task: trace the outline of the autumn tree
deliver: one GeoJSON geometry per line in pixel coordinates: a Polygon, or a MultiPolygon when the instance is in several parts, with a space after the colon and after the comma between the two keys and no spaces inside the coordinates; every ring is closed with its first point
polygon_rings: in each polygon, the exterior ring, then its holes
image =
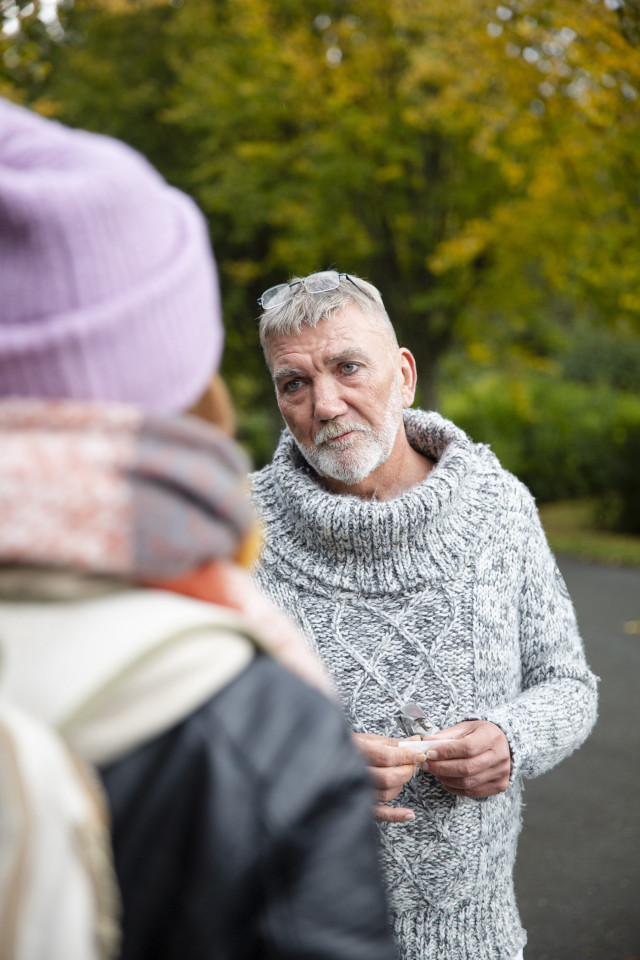
{"type": "Polygon", "coordinates": [[[257,349],[255,299],[263,288],[288,276],[334,265],[372,279],[380,288],[401,336],[419,358],[421,402],[433,403],[439,362],[453,344],[463,344],[472,357],[505,355],[523,362],[547,355],[581,323],[606,324],[628,338],[637,330],[640,302],[636,287],[640,241],[637,187],[639,59],[637,47],[637,5],[610,0],[429,0],[233,0],[175,0],[171,3],[78,0],[45,35],[40,65],[37,59],[38,7],[26,6],[23,49],[16,35],[5,43],[5,62],[20,94],[37,107],[71,122],[120,136],[136,145],[174,182],[193,194],[208,216],[221,271],[229,333],[225,366],[241,408],[256,408],[269,393],[257,349]]]}

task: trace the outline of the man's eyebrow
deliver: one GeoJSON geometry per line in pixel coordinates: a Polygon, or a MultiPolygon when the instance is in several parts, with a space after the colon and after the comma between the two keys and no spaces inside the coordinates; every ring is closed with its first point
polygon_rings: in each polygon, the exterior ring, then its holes
{"type": "Polygon", "coordinates": [[[301,371],[295,368],[285,368],[274,372],[273,377],[274,383],[278,384],[284,380],[293,377],[298,377],[302,376],[301,371]]]}
{"type": "Polygon", "coordinates": [[[338,354],[323,358],[325,363],[331,364],[351,359],[357,359],[370,360],[371,358],[367,352],[359,348],[348,348],[338,354]]]}

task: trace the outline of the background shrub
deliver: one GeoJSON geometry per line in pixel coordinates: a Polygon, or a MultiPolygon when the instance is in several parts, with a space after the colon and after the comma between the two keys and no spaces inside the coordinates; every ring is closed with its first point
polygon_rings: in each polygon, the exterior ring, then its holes
{"type": "Polygon", "coordinates": [[[522,479],[540,502],[588,496],[597,498],[599,520],[609,528],[631,533],[640,533],[640,397],[614,388],[604,383],[581,383],[558,379],[550,375],[537,373],[512,381],[495,372],[488,372],[465,384],[442,389],[440,410],[470,434],[474,440],[490,444],[505,467],[522,479]]]}

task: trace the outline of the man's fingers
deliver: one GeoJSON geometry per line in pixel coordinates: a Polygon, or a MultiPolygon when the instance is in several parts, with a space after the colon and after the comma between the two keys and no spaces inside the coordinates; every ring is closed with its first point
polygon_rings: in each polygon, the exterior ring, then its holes
{"type": "Polygon", "coordinates": [[[412,765],[405,765],[398,767],[367,767],[374,786],[376,799],[384,803],[389,802],[399,795],[403,788],[405,783],[413,777],[419,768],[412,765]]]}
{"type": "Polygon", "coordinates": [[[468,759],[482,755],[493,749],[492,745],[486,745],[468,736],[459,738],[440,741],[436,739],[423,741],[428,760],[439,760],[468,759]]]}
{"type": "Polygon", "coordinates": [[[401,766],[387,767],[369,767],[368,770],[376,789],[382,791],[401,787],[405,783],[413,777],[416,771],[415,765],[411,764],[406,764],[401,766]]]}
{"type": "Polygon", "coordinates": [[[468,776],[459,776],[453,775],[448,771],[440,776],[433,768],[431,771],[445,788],[451,790],[455,789],[467,792],[483,786],[492,782],[505,782],[505,790],[509,780],[510,767],[508,763],[504,761],[481,769],[477,774],[468,776]]]}
{"type": "Polygon", "coordinates": [[[507,739],[503,731],[496,725],[488,721],[466,721],[440,733],[446,733],[447,737],[442,743],[436,738],[425,741],[428,762],[440,762],[448,761],[451,765],[449,770],[456,775],[471,776],[488,766],[504,761],[510,762],[510,751],[507,739]],[[458,762],[458,767],[454,767],[454,761],[458,762]]]}
{"type": "Polygon", "coordinates": [[[461,758],[434,760],[431,756],[431,751],[427,751],[428,761],[421,765],[423,769],[434,774],[438,779],[451,778],[465,778],[470,779],[484,775],[489,770],[505,762],[498,759],[493,751],[488,751],[480,755],[468,758],[461,758]]]}
{"type": "Polygon", "coordinates": [[[506,791],[509,785],[509,775],[497,779],[491,780],[477,787],[469,789],[462,789],[454,783],[448,785],[440,781],[445,789],[450,793],[454,795],[474,799],[479,799],[497,795],[506,791]]]}
{"type": "Polygon", "coordinates": [[[386,806],[381,804],[376,804],[373,808],[374,815],[376,819],[382,822],[386,822],[405,823],[413,821],[415,817],[414,813],[408,808],[386,806]]]}
{"type": "Polygon", "coordinates": [[[437,737],[425,743],[427,751],[427,762],[421,765],[422,770],[433,774],[447,791],[455,795],[474,798],[489,797],[505,791],[509,785],[511,762],[509,745],[505,734],[497,725],[487,721],[466,721],[442,732],[450,741],[439,744],[437,737]]]}
{"type": "Polygon", "coordinates": [[[465,721],[452,727],[444,729],[435,738],[428,740],[426,744],[441,752],[443,756],[473,756],[493,748],[499,753],[508,752],[508,741],[502,729],[490,721],[465,721]],[[438,737],[448,741],[438,745],[438,737]]]}
{"type": "Polygon", "coordinates": [[[352,733],[352,736],[358,746],[361,747],[372,744],[381,744],[392,745],[397,742],[397,741],[390,737],[367,733],[352,733]]]}
{"type": "Polygon", "coordinates": [[[374,792],[376,800],[383,803],[386,803],[396,798],[402,790],[405,780],[401,784],[393,786],[385,787],[379,789],[375,789],[374,792]]]}
{"type": "Polygon", "coordinates": [[[426,758],[426,754],[423,750],[416,755],[415,749],[399,747],[398,740],[370,734],[353,734],[356,745],[370,767],[401,767],[421,762],[426,758]]]}

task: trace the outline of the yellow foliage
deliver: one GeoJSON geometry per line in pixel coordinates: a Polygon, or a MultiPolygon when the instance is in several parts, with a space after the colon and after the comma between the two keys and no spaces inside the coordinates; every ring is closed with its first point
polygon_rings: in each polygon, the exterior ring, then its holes
{"type": "MultiPolygon", "coordinates": [[[[414,336],[431,358],[459,337],[477,362],[490,362],[500,345],[521,341],[532,355],[556,325],[564,336],[578,316],[637,328],[639,315],[640,215],[637,210],[640,146],[640,51],[624,38],[618,12],[585,0],[385,0],[328,4],[326,14],[313,5],[275,0],[184,0],[77,0],[59,15],[83,42],[41,45],[25,30],[15,92],[44,113],[130,139],[172,181],[193,193],[211,221],[238,344],[246,310],[251,312],[260,287],[294,270],[310,270],[334,263],[369,277],[380,286],[409,343],[414,336]],[[478,329],[491,331],[491,347],[479,344],[478,329]]],[[[0,91],[15,89],[1,78],[0,91]]]]}
{"type": "Polygon", "coordinates": [[[387,164],[387,165],[379,167],[374,173],[375,180],[381,183],[387,183],[392,181],[401,179],[404,174],[404,170],[400,164],[387,164]]]}
{"type": "Polygon", "coordinates": [[[434,254],[427,258],[427,264],[432,272],[437,275],[469,264],[477,258],[486,248],[492,239],[494,232],[492,225],[486,221],[474,220],[467,224],[459,234],[439,244],[434,254]]]}
{"type": "Polygon", "coordinates": [[[500,163],[501,171],[507,182],[510,186],[514,187],[520,184],[524,181],[527,172],[523,163],[515,160],[508,156],[500,159],[500,163]]]}
{"type": "Polygon", "coordinates": [[[467,347],[467,353],[469,357],[474,363],[488,365],[496,361],[494,352],[490,349],[486,343],[476,341],[468,344],[467,347]]]}
{"type": "MultiPolygon", "coordinates": [[[[640,314],[640,290],[635,290],[632,292],[626,292],[621,294],[619,298],[619,302],[622,309],[636,314],[640,314]]],[[[639,281],[636,276],[636,285],[639,281]]]]}
{"type": "Polygon", "coordinates": [[[565,187],[565,177],[564,172],[558,164],[541,163],[531,183],[529,190],[529,194],[532,199],[536,201],[540,201],[546,198],[557,196],[565,187]]]}
{"type": "Polygon", "coordinates": [[[95,7],[113,15],[126,14],[134,14],[146,8],[157,6],[167,6],[167,0],[93,0],[95,7]]]}
{"type": "Polygon", "coordinates": [[[58,101],[46,96],[40,97],[31,105],[33,109],[43,116],[50,118],[55,118],[59,116],[61,111],[61,105],[58,101]]]}
{"type": "Polygon", "coordinates": [[[221,267],[228,276],[241,285],[246,285],[251,283],[260,277],[261,267],[256,261],[246,260],[233,260],[227,259],[221,263],[221,267]]]}
{"type": "Polygon", "coordinates": [[[14,86],[10,84],[0,74],[0,96],[19,104],[23,103],[24,97],[21,97],[20,93],[14,86]]]}

